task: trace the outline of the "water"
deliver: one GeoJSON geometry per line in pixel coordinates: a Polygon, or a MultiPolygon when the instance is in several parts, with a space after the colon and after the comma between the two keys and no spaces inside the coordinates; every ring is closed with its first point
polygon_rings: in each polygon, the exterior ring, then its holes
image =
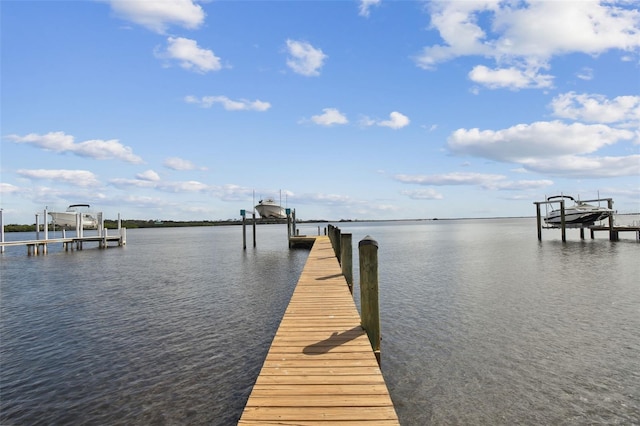
{"type": "MultiPolygon", "coordinates": [[[[380,303],[382,331],[382,368],[402,425],[485,424],[640,424],[640,246],[631,232],[617,242],[607,241],[605,232],[581,242],[577,230],[567,230],[568,242],[561,243],[559,230],[543,231],[543,242],[536,241],[535,218],[414,222],[340,223],[341,230],[353,233],[355,282],[358,278],[357,242],[368,234],[379,242],[380,303]]],[[[26,256],[26,248],[8,249],[1,259],[1,343],[0,424],[124,424],[221,425],[236,424],[307,257],[306,250],[287,250],[285,227],[278,225],[258,226],[258,245],[243,251],[241,227],[128,230],[126,247],[65,252],[51,248],[48,256],[26,256]]],[[[300,225],[301,233],[317,234],[317,225],[300,225]]]]}

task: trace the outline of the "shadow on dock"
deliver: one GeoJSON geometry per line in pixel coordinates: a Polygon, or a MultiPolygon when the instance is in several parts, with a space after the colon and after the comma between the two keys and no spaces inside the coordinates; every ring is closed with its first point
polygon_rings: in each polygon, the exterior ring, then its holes
{"type": "Polygon", "coordinates": [[[328,338],[319,342],[306,346],[302,352],[306,355],[319,355],[327,353],[333,349],[366,334],[366,333],[361,326],[357,326],[341,333],[335,332],[328,338]]]}

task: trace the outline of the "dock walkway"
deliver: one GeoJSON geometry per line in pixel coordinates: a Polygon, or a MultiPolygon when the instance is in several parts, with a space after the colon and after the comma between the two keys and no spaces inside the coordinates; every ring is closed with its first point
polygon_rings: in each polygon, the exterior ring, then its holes
{"type": "Polygon", "coordinates": [[[74,245],[80,251],[83,247],[83,243],[97,242],[99,247],[103,248],[107,248],[109,242],[114,242],[121,246],[125,244],[126,240],[122,231],[119,235],[104,236],[97,235],[93,236],[53,238],[15,241],[0,241],[0,252],[4,252],[5,247],[23,246],[27,247],[27,255],[38,255],[41,250],[43,254],[47,254],[47,245],[58,244],[62,244],[65,250],[73,249],[74,245]]]}
{"type": "Polygon", "coordinates": [[[333,423],[392,425],[399,425],[397,415],[367,335],[360,325],[360,317],[328,237],[317,237],[259,375],[238,424],[243,425],[277,424],[282,425],[325,425],[333,423]]]}

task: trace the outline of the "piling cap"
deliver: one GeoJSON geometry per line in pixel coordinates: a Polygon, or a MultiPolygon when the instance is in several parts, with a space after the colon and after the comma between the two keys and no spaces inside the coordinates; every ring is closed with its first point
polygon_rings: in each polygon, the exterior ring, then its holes
{"type": "Polygon", "coordinates": [[[372,236],[366,235],[359,243],[359,247],[361,247],[367,245],[372,245],[378,248],[378,242],[371,237],[372,236]]]}

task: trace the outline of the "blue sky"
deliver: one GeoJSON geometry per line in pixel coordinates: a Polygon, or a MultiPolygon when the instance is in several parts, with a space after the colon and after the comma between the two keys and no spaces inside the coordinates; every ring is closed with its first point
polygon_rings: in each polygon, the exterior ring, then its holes
{"type": "Polygon", "coordinates": [[[186,220],[238,219],[240,209],[251,209],[255,198],[274,197],[295,210],[299,219],[389,219],[463,217],[534,216],[534,202],[561,193],[583,198],[612,197],[619,212],[640,212],[640,7],[635,1],[459,1],[447,2],[375,1],[196,1],[190,0],[20,1],[1,1],[1,155],[0,197],[6,223],[34,223],[37,211],[64,209],[71,203],[89,203],[108,218],[186,220]]]}

